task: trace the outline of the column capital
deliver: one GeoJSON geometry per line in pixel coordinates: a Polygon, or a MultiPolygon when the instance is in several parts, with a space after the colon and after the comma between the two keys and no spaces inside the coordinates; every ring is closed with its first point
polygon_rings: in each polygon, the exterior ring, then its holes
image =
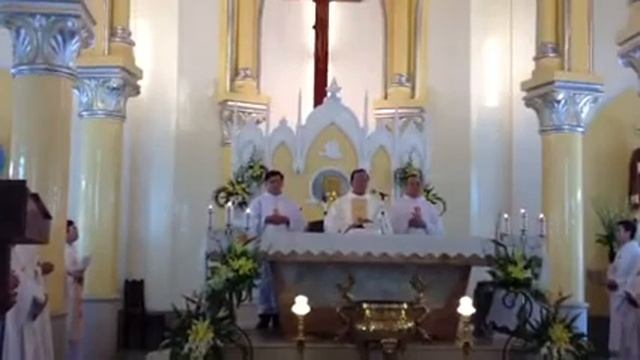
{"type": "Polygon", "coordinates": [[[584,133],[591,119],[594,109],[601,99],[603,92],[601,83],[564,81],[552,81],[526,90],[527,94],[524,98],[526,106],[536,111],[539,119],[540,134],[567,133],[584,133]]]}
{"type": "Polygon", "coordinates": [[[7,28],[11,32],[13,47],[13,57],[12,76],[51,74],[75,78],[75,62],[81,50],[92,46],[94,41],[93,27],[95,22],[83,0],[49,1],[15,1],[0,1],[0,26],[7,28]]]}
{"type": "Polygon", "coordinates": [[[76,85],[76,91],[78,95],[79,103],[79,116],[82,118],[114,118],[124,120],[126,117],[126,107],[128,98],[137,96],[140,92],[140,88],[138,82],[140,75],[132,72],[125,67],[113,66],[104,66],[102,67],[82,67],[78,68],[78,81],[76,85]]]}
{"type": "Polygon", "coordinates": [[[222,146],[230,145],[234,127],[240,128],[252,122],[254,122],[257,126],[267,121],[268,109],[268,104],[258,103],[228,99],[221,101],[220,106],[222,130],[222,146]]]}

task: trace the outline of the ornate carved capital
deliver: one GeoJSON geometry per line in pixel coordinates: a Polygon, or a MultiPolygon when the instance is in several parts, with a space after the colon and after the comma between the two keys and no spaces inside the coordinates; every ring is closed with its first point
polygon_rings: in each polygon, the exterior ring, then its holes
{"type": "Polygon", "coordinates": [[[78,69],[78,81],[76,86],[79,102],[79,116],[82,118],[113,118],[125,120],[126,116],[126,106],[128,98],[139,95],[140,89],[137,83],[139,77],[124,68],[115,66],[107,66],[105,67],[82,67],[78,69]]]}
{"type": "Polygon", "coordinates": [[[222,145],[229,145],[235,128],[240,128],[252,122],[259,125],[267,121],[268,107],[266,104],[261,104],[239,101],[229,100],[225,100],[220,103],[221,111],[222,141],[222,145]]]}
{"type": "Polygon", "coordinates": [[[561,81],[555,81],[528,90],[524,100],[526,106],[536,111],[539,121],[541,134],[556,133],[584,133],[593,115],[593,110],[602,98],[602,84],[561,81]]]}
{"type": "Polygon", "coordinates": [[[640,78],[640,33],[639,33],[619,43],[619,47],[618,56],[621,64],[625,67],[631,68],[636,74],[640,78]]]}
{"type": "Polygon", "coordinates": [[[53,74],[75,78],[75,62],[81,50],[93,46],[94,36],[92,27],[96,24],[82,0],[76,1],[0,1],[0,26],[10,29],[13,46],[13,61],[12,74],[15,76],[41,74],[53,74]]]}
{"type": "Polygon", "coordinates": [[[425,118],[426,114],[422,107],[401,107],[399,108],[380,108],[373,110],[377,126],[385,126],[391,131],[393,127],[393,123],[397,118],[399,121],[399,128],[402,132],[410,123],[414,123],[421,132],[424,128],[425,118]]]}
{"type": "Polygon", "coordinates": [[[132,38],[132,32],[127,28],[122,26],[118,26],[111,29],[110,38],[111,43],[119,43],[134,47],[135,43],[132,38]]]}

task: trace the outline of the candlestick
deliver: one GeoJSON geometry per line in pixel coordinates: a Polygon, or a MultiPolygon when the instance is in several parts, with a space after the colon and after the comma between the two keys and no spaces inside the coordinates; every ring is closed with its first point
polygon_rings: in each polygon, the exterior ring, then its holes
{"type": "Polygon", "coordinates": [[[251,211],[248,207],[245,213],[245,228],[247,232],[250,229],[250,225],[251,211]]]}
{"type": "Polygon", "coordinates": [[[528,227],[528,215],[525,209],[520,209],[521,223],[521,230],[522,232],[526,232],[528,227]]]}
{"type": "Polygon", "coordinates": [[[510,219],[508,214],[504,213],[503,216],[503,233],[505,234],[509,234],[511,233],[510,224],[510,219]]]}
{"type": "Polygon", "coordinates": [[[233,205],[232,201],[228,201],[225,207],[225,223],[227,227],[230,227],[232,223],[233,209],[233,205]]]}
{"type": "Polygon", "coordinates": [[[540,236],[542,237],[546,237],[546,220],[544,214],[540,214],[539,216],[540,232],[540,236]]]}
{"type": "Polygon", "coordinates": [[[208,227],[209,229],[212,228],[212,224],[213,210],[213,206],[211,203],[208,207],[208,227]]]}

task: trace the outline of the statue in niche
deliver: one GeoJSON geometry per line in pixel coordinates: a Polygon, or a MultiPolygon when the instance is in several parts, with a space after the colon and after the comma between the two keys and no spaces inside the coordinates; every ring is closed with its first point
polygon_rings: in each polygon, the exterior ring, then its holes
{"type": "Polygon", "coordinates": [[[637,218],[640,211],[640,148],[637,148],[632,152],[629,164],[629,204],[633,212],[635,217],[637,218]]]}

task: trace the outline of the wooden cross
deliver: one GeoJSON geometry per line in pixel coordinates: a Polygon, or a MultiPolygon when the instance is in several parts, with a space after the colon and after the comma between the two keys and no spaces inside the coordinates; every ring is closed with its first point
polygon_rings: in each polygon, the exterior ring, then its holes
{"type": "Polygon", "coordinates": [[[328,83],[329,42],[329,4],[331,1],[356,2],[361,0],[313,0],[315,4],[315,22],[314,26],[315,38],[314,65],[314,107],[321,105],[325,97],[328,83]]]}

